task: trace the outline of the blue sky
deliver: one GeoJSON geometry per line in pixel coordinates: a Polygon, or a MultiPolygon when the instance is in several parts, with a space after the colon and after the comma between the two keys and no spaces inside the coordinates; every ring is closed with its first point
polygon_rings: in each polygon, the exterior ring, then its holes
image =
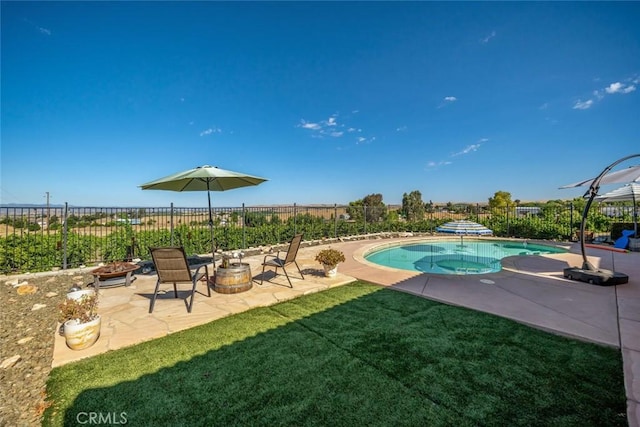
{"type": "Polygon", "coordinates": [[[497,191],[509,191],[514,199],[533,201],[581,196],[585,189],[558,190],[561,185],[592,177],[615,160],[640,151],[640,2],[561,2],[445,2],[3,2],[1,18],[1,161],[0,203],[44,203],[47,191],[53,203],[93,206],[206,206],[206,194],[140,190],[139,184],[204,164],[269,178],[259,186],[211,194],[214,206],[278,204],[344,204],[380,192],[386,204],[401,203],[403,193],[419,190],[425,202],[485,202],[497,191]]]}

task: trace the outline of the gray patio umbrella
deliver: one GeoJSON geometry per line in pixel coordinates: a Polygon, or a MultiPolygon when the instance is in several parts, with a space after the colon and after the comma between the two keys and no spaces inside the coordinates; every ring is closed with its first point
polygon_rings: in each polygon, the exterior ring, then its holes
{"type": "Polygon", "coordinates": [[[466,220],[456,220],[444,224],[436,228],[436,231],[440,232],[451,233],[458,235],[463,235],[467,234],[480,235],[491,234],[494,232],[481,224],[474,222],[466,220]]]}
{"type": "Polygon", "coordinates": [[[581,251],[583,259],[583,270],[597,270],[592,264],[588,262],[585,251],[584,238],[587,215],[591,205],[598,193],[601,184],[623,183],[640,182],[640,165],[633,166],[613,172],[610,172],[614,167],[623,162],[633,158],[640,157],[640,154],[633,154],[617,160],[604,168],[602,172],[596,177],[560,187],[562,189],[584,186],[589,186],[589,189],[585,192],[584,197],[588,199],[583,212],[580,230],[581,237],[580,240],[581,251]]]}
{"type": "Polygon", "coordinates": [[[621,201],[633,201],[634,232],[637,237],[637,200],[640,200],[640,183],[632,182],[610,192],[595,197],[596,201],[604,202],[621,201]]]}
{"type": "Polygon", "coordinates": [[[206,165],[174,174],[140,185],[142,190],[152,190],[187,191],[207,191],[209,212],[209,222],[212,244],[212,251],[213,261],[215,265],[215,248],[213,228],[213,219],[211,211],[211,191],[224,191],[247,186],[257,185],[267,180],[267,179],[241,173],[230,171],[207,165],[206,165]]]}
{"type": "MultiPolygon", "coordinates": [[[[640,182],[640,165],[636,165],[625,169],[609,173],[605,173],[597,183],[598,185],[618,183],[623,183],[640,182]]],[[[590,186],[598,178],[592,178],[581,181],[559,187],[561,189],[565,189],[583,186],[590,186]]],[[[627,158],[634,157],[638,155],[628,156],[627,158]]]]}

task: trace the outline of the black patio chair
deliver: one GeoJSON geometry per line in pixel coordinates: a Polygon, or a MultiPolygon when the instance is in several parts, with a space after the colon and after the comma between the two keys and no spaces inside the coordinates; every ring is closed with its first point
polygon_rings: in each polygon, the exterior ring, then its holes
{"type": "Polygon", "coordinates": [[[295,264],[303,280],[305,279],[296,261],[296,257],[302,240],[302,234],[298,234],[293,237],[290,243],[284,258],[279,257],[280,251],[275,255],[265,255],[262,265],[263,267],[260,285],[263,284],[265,268],[268,267],[275,267],[275,274],[277,275],[278,268],[282,268],[291,288],[293,288],[291,281],[285,267],[291,264],[295,264]]]}
{"type": "Polygon", "coordinates": [[[149,247],[158,276],[158,278],[153,296],[150,303],[149,313],[152,313],[159,290],[160,284],[173,283],[175,298],[178,298],[177,283],[192,283],[192,289],[184,300],[187,307],[187,311],[191,313],[197,283],[203,277],[207,278],[204,282],[206,285],[209,297],[211,297],[211,290],[208,282],[209,276],[208,265],[201,265],[192,273],[183,247],[149,247]],[[199,271],[204,267],[204,272],[199,271]],[[190,295],[189,303],[186,302],[190,295]]]}

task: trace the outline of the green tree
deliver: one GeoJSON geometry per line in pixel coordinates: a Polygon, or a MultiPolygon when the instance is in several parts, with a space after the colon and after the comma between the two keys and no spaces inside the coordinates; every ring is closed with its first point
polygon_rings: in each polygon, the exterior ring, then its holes
{"type": "Polygon", "coordinates": [[[245,213],[245,225],[248,227],[258,227],[264,225],[268,223],[265,212],[258,212],[250,211],[245,213]]]}
{"type": "Polygon", "coordinates": [[[556,200],[550,200],[540,206],[543,216],[550,218],[554,218],[558,212],[561,212],[565,205],[562,201],[556,200]]]}
{"type": "Polygon", "coordinates": [[[352,220],[362,221],[364,217],[365,207],[366,205],[366,222],[377,222],[383,220],[386,216],[386,207],[382,200],[382,194],[370,194],[359,200],[349,203],[349,207],[347,207],[347,212],[352,220]]]}
{"type": "Polygon", "coordinates": [[[435,208],[433,203],[430,199],[428,203],[425,203],[425,208],[427,213],[431,213],[435,211],[435,208]]]}
{"type": "Polygon", "coordinates": [[[232,224],[237,225],[239,220],[240,214],[236,211],[232,211],[229,217],[229,222],[232,224]]]}
{"type": "Polygon", "coordinates": [[[415,190],[408,194],[406,193],[403,194],[401,211],[403,216],[405,217],[407,221],[416,221],[424,219],[425,209],[425,204],[422,199],[420,191],[415,190]]]}
{"type": "Polygon", "coordinates": [[[572,203],[575,211],[579,212],[581,215],[584,210],[586,204],[586,200],[582,197],[577,197],[572,200],[572,203]]]}
{"type": "Polygon", "coordinates": [[[498,191],[494,193],[494,197],[490,197],[488,200],[489,207],[492,209],[500,208],[504,208],[510,205],[514,205],[511,199],[511,193],[504,191],[498,191]]]}

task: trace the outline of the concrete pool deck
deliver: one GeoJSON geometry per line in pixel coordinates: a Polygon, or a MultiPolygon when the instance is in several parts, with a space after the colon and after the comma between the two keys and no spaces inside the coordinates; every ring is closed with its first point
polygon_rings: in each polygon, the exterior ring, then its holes
{"type": "MultiPolygon", "coordinates": [[[[629,275],[629,284],[604,287],[563,279],[562,272],[565,267],[582,265],[578,244],[568,244],[569,253],[538,256],[504,258],[502,272],[479,275],[437,275],[397,270],[372,264],[364,260],[364,254],[376,246],[437,238],[405,238],[362,240],[333,243],[331,247],[342,250],[348,260],[339,266],[339,275],[334,278],[324,278],[320,265],[313,259],[321,246],[314,242],[300,249],[297,260],[305,276],[303,281],[294,267],[287,269],[292,278],[293,289],[287,287],[286,277],[267,274],[269,280],[260,285],[262,255],[247,257],[242,261],[249,263],[254,280],[252,289],[243,293],[227,295],[213,292],[211,299],[198,293],[195,297],[192,313],[187,313],[183,300],[173,298],[172,292],[158,299],[153,314],[148,313],[149,303],[156,281],[155,275],[138,275],[131,286],[100,289],[100,312],[103,318],[100,340],[87,350],[74,351],[67,348],[62,337],[56,335],[53,362],[54,367],[90,356],[142,342],[260,306],[264,306],[348,283],[355,280],[363,280],[441,302],[487,312],[552,332],[621,349],[624,373],[629,426],[640,427],[640,253],[617,253],[599,249],[587,248],[587,255],[594,265],[608,269],[615,263],[615,270],[629,275]]],[[[199,288],[204,291],[204,282],[199,288]]]]}

